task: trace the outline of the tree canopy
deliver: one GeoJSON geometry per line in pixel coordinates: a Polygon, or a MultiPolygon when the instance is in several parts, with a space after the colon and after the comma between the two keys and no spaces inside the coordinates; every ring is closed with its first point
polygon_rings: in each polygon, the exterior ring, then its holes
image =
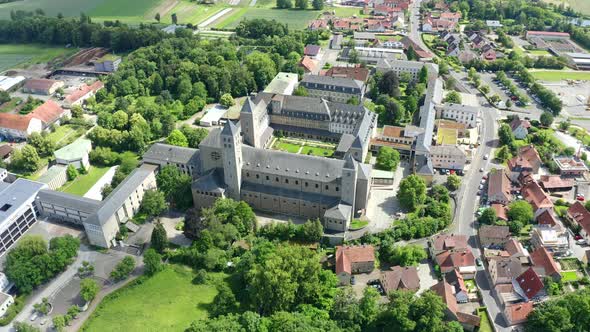
{"type": "Polygon", "coordinates": [[[398,193],[398,197],[403,208],[412,211],[416,210],[426,199],[426,185],[423,179],[416,175],[411,175],[401,180],[398,193]]]}

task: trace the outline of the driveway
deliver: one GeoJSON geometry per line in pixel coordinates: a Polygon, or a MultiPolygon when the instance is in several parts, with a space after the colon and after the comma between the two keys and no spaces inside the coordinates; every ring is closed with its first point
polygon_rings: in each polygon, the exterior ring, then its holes
{"type": "Polygon", "coordinates": [[[420,294],[428,290],[433,286],[439,282],[439,281],[434,271],[431,260],[425,259],[419,264],[418,269],[418,274],[420,282],[420,288],[416,294],[420,294]]]}
{"type": "Polygon", "coordinates": [[[564,143],[565,145],[569,147],[573,147],[576,151],[576,152],[582,148],[582,145],[580,141],[576,138],[572,136],[556,130],[554,133],[557,139],[564,143]]]}
{"type": "Polygon", "coordinates": [[[184,221],[185,214],[174,212],[170,212],[160,217],[160,221],[163,225],[167,233],[168,239],[170,242],[180,246],[189,246],[192,244],[192,240],[188,238],[184,235],[182,230],[178,230],[175,228],[178,223],[184,221]]]}
{"type": "Polygon", "coordinates": [[[84,197],[101,201],[102,199],[102,188],[106,185],[111,183],[113,177],[118,166],[113,166],[84,194],[84,197]]]}
{"type": "Polygon", "coordinates": [[[376,233],[384,230],[390,227],[394,214],[400,211],[399,201],[396,196],[399,188],[399,184],[402,178],[409,176],[411,174],[409,164],[407,161],[402,161],[399,166],[394,175],[394,182],[392,186],[386,187],[375,187],[371,188],[371,196],[368,203],[367,211],[367,216],[370,221],[370,224],[368,228],[369,232],[376,233]]]}

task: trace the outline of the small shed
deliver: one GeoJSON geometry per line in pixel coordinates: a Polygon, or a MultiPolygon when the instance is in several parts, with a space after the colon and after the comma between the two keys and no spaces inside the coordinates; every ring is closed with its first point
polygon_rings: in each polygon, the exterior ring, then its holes
{"type": "Polygon", "coordinates": [[[220,121],[223,116],[225,115],[228,110],[228,109],[218,104],[206,110],[206,113],[201,119],[199,123],[202,126],[210,127],[211,126],[220,125],[220,121]]]}
{"type": "Polygon", "coordinates": [[[92,148],[91,141],[87,139],[83,138],[79,138],[73,142],[54,152],[55,157],[58,164],[67,165],[73,164],[77,168],[87,168],[90,166],[89,159],[88,155],[92,148]]]}
{"type": "Polygon", "coordinates": [[[394,179],[394,172],[375,169],[373,169],[371,173],[372,179],[372,184],[375,185],[393,185],[394,179]]]}

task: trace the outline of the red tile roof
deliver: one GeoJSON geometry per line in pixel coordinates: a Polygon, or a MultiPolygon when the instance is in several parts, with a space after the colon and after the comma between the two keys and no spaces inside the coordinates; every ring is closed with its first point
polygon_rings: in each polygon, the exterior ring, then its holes
{"type": "Polygon", "coordinates": [[[457,315],[457,319],[460,323],[465,324],[472,326],[480,326],[481,318],[480,316],[475,315],[462,312],[457,312],[456,315],[457,315]]]}
{"type": "Polygon", "coordinates": [[[491,208],[495,211],[496,215],[497,218],[501,220],[507,221],[508,219],[507,214],[507,210],[506,206],[502,204],[494,203],[495,204],[491,204],[491,208]]]}
{"type": "Polygon", "coordinates": [[[6,128],[11,129],[19,131],[26,131],[29,126],[29,123],[31,119],[30,117],[17,114],[5,113],[0,113],[0,128],[6,128]]]}
{"type": "Polygon", "coordinates": [[[547,210],[543,212],[538,216],[537,216],[536,220],[539,225],[543,225],[554,226],[557,224],[557,220],[554,215],[552,211],[553,210],[547,210]]]}
{"type": "Polygon", "coordinates": [[[100,81],[97,81],[90,85],[85,84],[83,85],[78,89],[66,96],[65,100],[70,103],[73,103],[77,101],[81,98],[85,96],[90,92],[96,93],[96,92],[104,87],[104,83],[100,81]]]}
{"type": "Polygon", "coordinates": [[[511,130],[513,131],[517,129],[517,128],[521,126],[527,129],[531,127],[530,123],[528,120],[524,120],[520,119],[517,115],[510,124],[511,130]]]}
{"type": "Polygon", "coordinates": [[[494,197],[500,197],[504,201],[508,202],[512,200],[511,189],[511,182],[508,176],[504,170],[496,170],[489,173],[488,186],[488,196],[492,202],[495,202],[494,197]]]}
{"type": "Polygon", "coordinates": [[[572,219],[577,223],[590,234],[590,212],[585,208],[583,204],[577,201],[568,208],[567,213],[568,217],[572,219]]]}
{"type": "Polygon", "coordinates": [[[523,196],[526,201],[530,203],[535,211],[539,209],[546,208],[552,208],[553,204],[549,197],[537,183],[533,181],[523,186],[521,191],[523,196]]]}
{"type": "Polygon", "coordinates": [[[559,273],[559,269],[560,270],[555,261],[552,254],[548,252],[546,248],[541,246],[533,251],[531,254],[531,257],[535,266],[542,267],[545,271],[545,275],[550,276],[559,273]]]}
{"type": "Polygon", "coordinates": [[[530,300],[529,302],[524,302],[506,305],[506,309],[507,315],[511,323],[515,323],[525,321],[530,313],[533,311],[533,304],[530,300]]]}
{"type": "Polygon", "coordinates": [[[436,260],[441,269],[441,272],[446,273],[451,271],[456,268],[464,267],[475,266],[475,258],[470,250],[464,252],[455,252],[445,251],[437,255],[436,256],[436,260]]]}
{"type": "Polygon", "coordinates": [[[370,245],[365,245],[361,246],[336,246],[336,274],[343,272],[351,274],[352,270],[352,264],[362,262],[374,262],[375,258],[374,247],[370,245]]]}
{"type": "Polygon", "coordinates": [[[353,67],[340,67],[336,66],[338,67],[333,67],[326,71],[325,76],[338,77],[343,77],[350,78],[361,81],[366,82],[368,79],[370,73],[368,68],[358,67],[357,66],[353,67]]]}
{"type": "Polygon", "coordinates": [[[528,300],[532,299],[534,297],[544,288],[544,284],[539,276],[532,267],[526,270],[526,271],[516,278],[516,281],[526,296],[528,300]]]}
{"type": "Polygon", "coordinates": [[[566,179],[562,178],[558,175],[543,175],[540,177],[541,185],[542,185],[544,189],[548,190],[563,189],[567,189],[573,187],[574,183],[574,179],[566,179]]]}
{"type": "Polygon", "coordinates": [[[456,314],[458,310],[458,305],[455,297],[453,287],[444,280],[432,286],[430,289],[440,296],[450,311],[454,314],[456,314]]]}
{"type": "Polygon", "coordinates": [[[440,14],[440,18],[447,19],[459,19],[462,17],[461,12],[443,12],[440,14]]]}
{"type": "Polygon", "coordinates": [[[306,69],[311,72],[312,71],[316,68],[316,64],[314,60],[309,57],[305,56],[304,56],[300,63],[300,65],[306,69]]]}
{"type": "Polygon", "coordinates": [[[504,246],[504,248],[509,254],[511,256],[518,254],[524,255],[524,249],[521,244],[517,239],[513,238],[511,238],[504,246]]]}
{"type": "Polygon", "coordinates": [[[463,251],[468,250],[468,238],[466,235],[450,234],[441,234],[433,237],[432,242],[433,246],[435,250],[450,250],[463,251]]]}

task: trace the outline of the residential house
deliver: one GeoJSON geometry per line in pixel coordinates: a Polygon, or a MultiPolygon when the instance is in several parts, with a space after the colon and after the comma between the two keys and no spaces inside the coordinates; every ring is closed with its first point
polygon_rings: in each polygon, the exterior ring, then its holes
{"type": "Polygon", "coordinates": [[[497,55],[495,49],[489,44],[485,44],[481,49],[481,55],[482,59],[489,61],[495,61],[497,57],[497,55]]]}
{"type": "Polygon", "coordinates": [[[318,45],[306,45],[304,49],[304,55],[313,59],[317,59],[318,56],[321,50],[321,47],[318,45]]]}
{"type": "Polygon", "coordinates": [[[566,218],[574,225],[578,225],[580,228],[579,234],[590,244],[590,212],[585,208],[583,204],[578,201],[576,201],[569,207],[566,214],[566,218]]]}
{"type": "Polygon", "coordinates": [[[336,246],[336,273],[341,285],[346,285],[350,284],[350,279],[353,274],[373,272],[375,260],[374,247],[370,245],[364,245],[360,246],[336,246]]]}
{"type": "Polygon", "coordinates": [[[513,134],[516,139],[525,139],[528,134],[528,130],[531,126],[529,121],[520,119],[518,116],[515,116],[510,125],[513,134]]]}
{"type": "Polygon", "coordinates": [[[476,271],[475,258],[471,251],[469,250],[464,252],[457,252],[445,251],[435,256],[435,262],[439,265],[441,273],[445,274],[446,273],[451,272],[456,269],[466,278],[471,279],[474,275],[476,271]]]}
{"type": "Polygon", "coordinates": [[[465,303],[469,302],[469,297],[468,290],[465,284],[464,279],[458,269],[445,274],[444,276],[444,280],[451,285],[454,289],[454,293],[457,303],[465,303]]]}
{"type": "Polygon", "coordinates": [[[503,309],[502,313],[509,326],[521,324],[527,321],[527,318],[533,310],[533,302],[529,301],[530,302],[520,302],[507,304],[503,309]]]}
{"type": "Polygon", "coordinates": [[[488,259],[488,271],[493,285],[504,284],[512,284],[512,280],[520,275],[524,271],[522,262],[520,258],[514,257],[504,257],[501,256],[497,257],[492,257],[488,259]]]}
{"type": "Polygon", "coordinates": [[[546,210],[553,210],[553,204],[551,200],[547,194],[546,194],[536,181],[531,181],[523,186],[521,190],[522,195],[525,200],[530,203],[533,208],[534,213],[536,217],[546,210]]]}
{"type": "Polygon", "coordinates": [[[473,51],[467,50],[463,50],[462,52],[461,50],[457,56],[460,62],[464,64],[466,64],[478,58],[478,57],[473,51]]]}
{"type": "Polygon", "coordinates": [[[511,180],[503,169],[490,171],[488,179],[488,201],[491,203],[499,203],[504,205],[508,205],[512,201],[511,186],[511,180]]]}
{"type": "Polygon", "coordinates": [[[446,53],[447,56],[457,56],[459,55],[461,51],[459,45],[457,44],[449,44],[446,53]]]}
{"type": "Polygon", "coordinates": [[[504,250],[512,257],[520,258],[529,256],[528,252],[517,239],[513,238],[509,239],[504,245],[504,250]]]}
{"type": "Polygon", "coordinates": [[[519,148],[517,156],[514,157],[507,162],[508,169],[510,170],[510,178],[512,182],[517,182],[519,176],[524,173],[533,174],[537,174],[542,163],[539,155],[535,148],[531,145],[527,145],[519,148]]]}
{"type": "Polygon", "coordinates": [[[456,145],[436,145],[430,147],[430,155],[432,166],[437,169],[447,169],[463,171],[467,161],[467,157],[464,151],[456,145]]]}
{"type": "Polygon", "coordinates": [[[446,306],[445,314],[447,319],[457,321],[461,324],[466,331],[472,331],[480,325],[480,317],[469,313],[462,312],[459,307],[454,287],[444,280],[429,288],[435,293],[441,297],[443,302],[446,306]]]}
{"type": "Polygon", "coordinates": [[[342,47],[343,35],[339,34],[334,34],[331,40],[330,41],[330,49],[341,49],[342,47]]]}
{"type": "Polygon", "coordinates": [[[588,167],[586,166],[584,161],[583,161],[577,157],[573,156],[569,157],[570,156],[560,156],[552,158],[557,165],[559,169],[560,174],[564,177],[583,177],[584,173],[588,171],[588,167]]]}
{"type": "Polygon", "coordinates": [[[380,279],[380,283],[383,289],[386,294],[392,291],[398,290],[402,290],[417,291],[420,287],[420,279],[418,273],[417,268],[413,266],[405,267],[397,266],[393,266],[390,271],[386,271],[382,272],[380,279]]]}
{"type": "Polygon", "coordinates": [[[536,217],[536,221],[538,225],[544,228],[552,228],[560,226],[561,224],[557,219],[554,214],[554,210],[546,210],[540,214],[536,217]]]}
{"type": "Polygon", "coordinates": [[[551,277],[556,281],[561,279],[560,273],[561,269],[555,261],[552,254],[543,246],[538,246],[535,250],[531,252],[531,258],[533,263],[533,267],[536,273],[541,277],[551,277]]]}
{"type": "Polygon", "coordinates": [[[30,79],[25,82],[23,88],[23,92],[32,94],[45,95],[50,95],[54,94],[56,90],[64,86],[64,82],[62,81],[47,79],[30,79]]]}
{"type": "Polygon", "coordinates": [[[324,19],[318,19],[316,20],[312,20],[308,25],[308,30],[312,31],[323,30],[328,29],[328,21],[324,19]]]}
{"type": "Polygon", "coordinates": [[[303,68],[305,73],[307,74],[311,73],[315,71],[317,66],[317,62],[311,58],[306,56],[304,56],[301,61],[300,60],[299,66],[303,68]]]}
{"type": "Polygon", "coordinates": [[[43,125],[42,121],[36,118],[29,117],[18,114],[4,113],[0,113],[0,136],[5,139],[12,140],[24,140],[31,134],[35,132],[40,133],[43,129],[43,125]]]}
{"type": "Polygon", "coordinates": [[[510,235],[509,226],[486,225],[482,225],[479,230],[479,240],[482,247],[499,246],[503,246],[510,239],[510,235]]]}
{"type": "Polygon", "coordinates": [[[446,251],[455,252],[465,252],[470,250],[467,242],[469,238],[465,235],[455,234],[441,233],[441,234],[430,237],[428,244],[429,244],[430,257],[434,257],[439,254],[446,251]]]}
{"type": "Polygon", "coordinates": [[[456,23],[458,23],[462,16],[461,12],[443,12],[440,14],[440,18],[446,20],[456,23]]]}
{"type": "Polygon", "coordinates": [[[471,40],[473,48],[477,49],[481,49],[483,46],[487,44],[487,40],[482,36],[478,34],[476,34],[472,40],[471,40]]]}
{"type": "Polygon", "coordinates": [[[420,60],[424,61],[428,61],[433,59],[434,55],[428,51],[423,49],[421,46],[409,37],[405,35],[400,41],[404,46],[404,50],[407,50],[411,45],[414,50],[418,56],[420,60]]]}
{"type": "Polygon", "coordinates": [[[497,203],[493,203],[490,207],[491,208],[495,211],[496,215],[497,220],[508,221],[507,213],[507,209],[506,205],[497,203]]]}
{"type": "Polygon", "coordinates": [[[69,108],[76,106],[80,106],[89,98],[95,95],[97,91],[101,90],[104,86],[104,83],[100,81],[96,81],[90,85],[84,84],[74,91],[65,97],[64,102],[64,107],[69,108]]]}
{"type": "Polygon", "coordinates": [[[512,283],[516,292],[526,301],[529,301],[541,295],[541,291],[544,289],[544,285],[542,281],[540,276],[536,273],[533,267],[529,267],[529,268],[516,278],[512,283]]]}
{"type": "Polygon", "coordinates": [[[439,106],[435,106],[436,112],[436,117],[441,118],[453,120],[457,122],[465,124],[468,128],[475,128],[477,125],[477,120],[479,113],[480,108],[466,105],[456,104],[451,103],[445,104],[439,106]]]}

